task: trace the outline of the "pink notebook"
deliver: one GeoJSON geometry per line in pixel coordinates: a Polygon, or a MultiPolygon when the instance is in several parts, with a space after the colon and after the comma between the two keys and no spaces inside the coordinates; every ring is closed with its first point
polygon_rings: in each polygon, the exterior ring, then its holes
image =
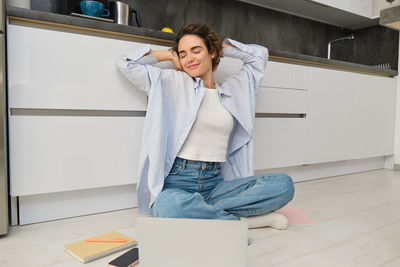
{"type": "Polygon", "coordinates": [[[304,213],[304,212],[302,209],[294,207],[283,207],[282,209],[275,211],[285,216],[288,220],[288,223],[291,224],[314,224],[314,223],[308,215],[304,213]]]}

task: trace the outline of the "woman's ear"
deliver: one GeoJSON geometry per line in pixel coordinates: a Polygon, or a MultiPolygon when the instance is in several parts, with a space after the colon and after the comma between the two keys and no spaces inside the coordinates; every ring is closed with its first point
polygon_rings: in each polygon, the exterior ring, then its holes
{"type": "Polygon", "coordinates": [[[212,53],[211,57],[213,60],[216,56],[216,52],[215,51],[213,52],[212,53]]]}

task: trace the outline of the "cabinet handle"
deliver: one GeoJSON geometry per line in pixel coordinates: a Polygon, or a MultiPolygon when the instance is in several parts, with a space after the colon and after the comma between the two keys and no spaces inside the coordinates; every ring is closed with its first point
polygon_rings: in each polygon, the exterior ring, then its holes
{"type": "Polygon", "coordinates": [[[298,114],[280,113],[256,113],[255,116],[257,118],[305,118],[306,116],[306,114],[298,114]]]}
{"type": "Polygon", "coordinates": [[[146,111],[136,111],[114,110],[82,110],[76,109],[72,110],[66,109],[40,109],[18,108],[10,108],[10,116],[81,116],[104,117],[146,117],[146,111]]]}

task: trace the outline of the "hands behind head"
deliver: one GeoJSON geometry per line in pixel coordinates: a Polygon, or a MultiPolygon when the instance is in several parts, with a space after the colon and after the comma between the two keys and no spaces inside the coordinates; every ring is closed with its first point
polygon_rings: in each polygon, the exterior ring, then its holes
{"type": "Polygon", "coordinates": [[[177,71],[178,70],[183,71],[183,69],[181,65],[179,57],[176,51],[175,51],[171,49],[172,50],[170,50],[172,55],[171,56],[170,60],[173,64],[177,71]]]}
{"type": "Polygon", "coordinates": [[[233,45],[227,44],[223,44],[222,47],[223,47],[222,51],[222,55],[223,55],[226,48],[229,47],[233,47],[233,45]]]}

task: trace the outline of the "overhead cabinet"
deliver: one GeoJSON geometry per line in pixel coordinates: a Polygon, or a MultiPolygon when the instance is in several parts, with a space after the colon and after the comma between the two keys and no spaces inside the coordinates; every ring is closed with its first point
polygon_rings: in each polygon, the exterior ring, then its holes
{"type": "MultiPolygon", "coordinates": [[[[271,9],[317,21],[354,30],[360,29],[378,24],[374,18],[379,17],[379,6],[384,5],[373,0],[305,0],[301,1],[287,0],[239,0],[239,1],[271,9]]],[[[383,2],[385,0],[379,0],[383,2]]]]}
{"type": "Polygon", "coordinates": [[[310,0],[313,2],[325,5],[345,11],[362,16],[369,18],[373,18],[373,4],[374,6],[373,0],[310,0]]]}

